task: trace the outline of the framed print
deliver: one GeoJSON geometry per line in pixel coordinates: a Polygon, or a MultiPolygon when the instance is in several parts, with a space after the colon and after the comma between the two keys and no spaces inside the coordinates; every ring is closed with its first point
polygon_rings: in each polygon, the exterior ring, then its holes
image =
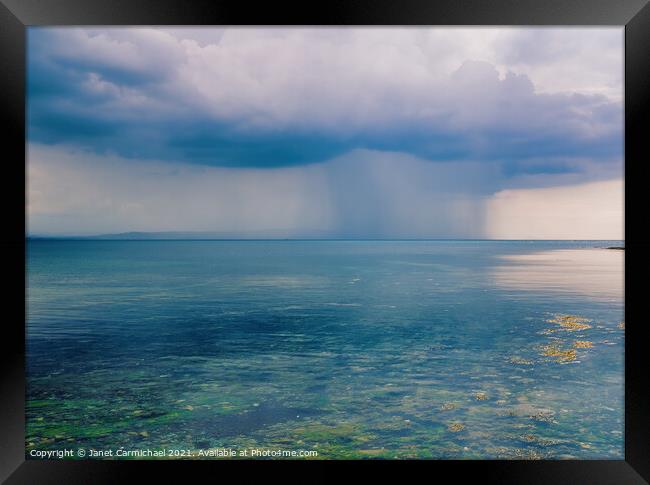
{"type": "Polygon", "coordinates": [[[2,478],[11,483],[113,482],[141,472],[187,475],[186,466],[294,466],[309,474],[343,461],[350,466],[414,466],[502,483],[644,483],[650,476],[642,277],[648,264],[643,219],[647,150],[642,126],[648,112],[650,9],[643,0],[620,2],[407,2],[398,8],[387,2],[335,2],[312,9],[241,5],[230,2],[45,2],[4,0],[0,7],[5,130],[5,258],[7,319],[4,326],[2,478]]]}

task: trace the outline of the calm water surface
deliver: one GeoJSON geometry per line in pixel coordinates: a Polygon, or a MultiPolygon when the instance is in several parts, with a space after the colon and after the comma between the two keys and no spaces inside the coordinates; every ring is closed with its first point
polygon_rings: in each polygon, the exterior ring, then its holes
{"type": "Polygon", "coordinates": [[[28,242],[28,357],[27,449],[97,448],[154,449],[268,448],[318,450],[319,458],[623,458],[623,378],[623,251],[596,249],[622,242],[352,241],[33,241],[28,242]],[[560,324],[567,315],[583,318],[574,326],[560,324]]]}

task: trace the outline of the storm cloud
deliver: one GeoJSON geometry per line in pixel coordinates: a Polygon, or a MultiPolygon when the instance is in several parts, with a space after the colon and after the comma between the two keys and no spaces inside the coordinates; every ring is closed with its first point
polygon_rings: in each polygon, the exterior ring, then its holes
{"type": "Polygon", "coordinates": [[[85,28],[32,27],[28,31],[28,216],[30,233],[85,234],[105,232],[182,230],[215,231],[235,235],[358,237],[496,237],[521,232],[504,223],[503,194],[524,194],[510,191],[584,185],[602,181],[623,181],[622,29],[614,28],[85,28]]]}
{"type": "MultiPolygon", "coordinates": [[[[156,29],[115,28],[98,31],[73,28],[33,28],[29,36],[29,124],[30,142],[79,144],[101,153],[114,152],[124,157],[175,160],[212,165],[269,167],[320,162],[357,148],[406,152],[429,160],[480,159],[509,161],[516,172],[517,162],[542,156],[555,158],[585,156],[602,159],[621,156],[622,102],[600,93],[585,91],[539,92],[528,74],[500,68],[488,53],[467,59],[448,53],[453,41],[467,37],[467,32],[450,29],[221,29],[201,42],[188,38],[193,28],[179,32],[156,29]]],[[[539,58],[544,49],[532,41],[529,31],[515,36],[501,55],[519,67],[527,54],[539,58]]],[[[620,30],[577,30],[572,37],[605,38],[622,48],[620,30]]],[[[554,48],[546,30],[538,34],[554,48]]],[[[504,44],[503,35],[492,40],[504,44]]]]}

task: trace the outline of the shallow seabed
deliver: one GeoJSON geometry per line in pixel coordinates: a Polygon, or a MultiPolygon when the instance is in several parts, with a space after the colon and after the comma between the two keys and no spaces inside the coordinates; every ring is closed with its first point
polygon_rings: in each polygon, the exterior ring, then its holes
{"type": "Polygon", "coordinates": [[[82,447],[100,449],[245,449],[318,450],[318,458],[392,458],[621,459],[623,455],[624,338],[623,309],[623,251],[599,249],[619,242],[358,241],[33,241],[28,243],[28,387],[26,448],[42,450],[82,447]]]}

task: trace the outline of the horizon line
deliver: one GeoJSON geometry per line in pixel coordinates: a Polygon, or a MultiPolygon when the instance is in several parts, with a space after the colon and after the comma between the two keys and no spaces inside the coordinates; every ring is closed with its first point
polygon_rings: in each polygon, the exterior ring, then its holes
{"type": "Polygon", "coordinates": [[[96,241],[100,240],[107,241],[215,241],[480,241],[509,242],[544,241],[548,242],[559,241],[569,242],[594,241],[620,241],[624,243],[625,239],[607,239],[557,238],[553,239],[549,238],[542,239],[534,238],[514,238],[510,239],[502,238],[497,239],[495,238],[373,238],[369,237],[355,238],[350,238],[342,237],[338,238],[306,237],[263,237],[255,238],[233,237],[211,238],[213,237],[181,237],[177,238],[165,237],[134,237],[134,238],[105,235],[78,236],[34,235],[26,235],[25,240],[89,240],[96,241]]]}

